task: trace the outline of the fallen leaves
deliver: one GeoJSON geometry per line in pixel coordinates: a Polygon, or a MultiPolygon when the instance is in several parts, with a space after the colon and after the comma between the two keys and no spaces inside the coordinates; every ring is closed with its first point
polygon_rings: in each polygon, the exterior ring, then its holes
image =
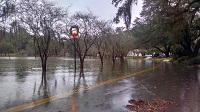
{"type": "Polygon", "coordinates": [[[132,105],[126,105],[126,108],[130,109],[128,110],[133,110],[137,112],[155,112],[159,110],[163,110],[165,108],[170,105],[174,104],[176,103],[167,100],[155,99],[154,102],[146,102],[142,100],[137,101],[134,99],[130,100],[129,99],[129,103],[132,105]]]}

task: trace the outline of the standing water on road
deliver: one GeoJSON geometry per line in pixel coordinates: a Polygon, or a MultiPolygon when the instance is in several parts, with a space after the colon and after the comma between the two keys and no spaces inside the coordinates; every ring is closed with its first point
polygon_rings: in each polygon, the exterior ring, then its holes
{"type": "MultiPolygon", "coordinates": [[[[91,112],[89,111],[98,112],[125,112],[129,111],[125,107],[130,99],[141,99],[147,101],[152,101],[157,98],[168,99],[176,103],[176,105],[164,110],[168,112],[199,112],[200,110],[200,69],[196,66],[187,66],[163,62],[159,68],[143,73],[138,74],[132,77],[109,83],[91,89],[86,91],[75,93],[72,95],[46,103],[23,111],[37,111],[41,112],[46,111],[50,112],[61,111],[66,112],[74,110],[81,112],[91,112]]],[[[110,60],[105,60],[103,68],[100,65],[100,59],[86,59],[84,69],[85,78],[79,79],[79,72],[77,68],[77,73],[74,73],[74,60],[71,58],[49,58],[47,64],[47,88],[41,88],[41,73],[42,75],[40,60],[39,58],[25,57],[11,57],[10,59],[6,57],[0,57],[0,106],[0,110],[4,110],[25,104],[31,102],[61,94],[70,92],[77,89],[89,86],[115,78],[134,73],[154,67],[161,64],[152,60],[127,59],[122,66],[117,62],[115,67],[113,67],[110,60]]]]}

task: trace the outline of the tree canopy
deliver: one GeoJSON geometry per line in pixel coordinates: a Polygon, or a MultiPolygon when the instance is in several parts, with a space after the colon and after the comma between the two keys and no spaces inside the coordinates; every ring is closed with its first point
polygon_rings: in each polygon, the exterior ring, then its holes
{"type": "Polygon", "coordinates": [[[199,43],[199,33],[200,31],[198,26],[199,26],[200,17],[199,10],[200,5],[198,0],[189,0],[191,1],[183,0],[144,0],[143,7],[143,9],[141,13],[141,18],[136,19],[135,22],[133,29],[133,34],[138,38],[137,40],[143,43],[143,45],[147,44],[155,48],[164,53],[168,56],[168,53],[171,52],[179,56],[184,56],[193,57],[198,55],[199,47],[200,47],[199,43]],[[171,48],[173,45],[173,51],[171,48]]]}
{"type": "Polygon", "coordinates": [[[132,13],[131,15],[132,10],[132,6],[133,4],[137,4],[137,0],[112,0],[112,4],[116,7],[119,5],[121,5],[118,9],[117,14],[116,12],[116,17],[114,18],[114,22],[117,23],[121,22],[120,21],[120,18],[123,18],[125,24],[127,29],[130,27],[131,21],[132,19],[131,17],[132,13]]]}

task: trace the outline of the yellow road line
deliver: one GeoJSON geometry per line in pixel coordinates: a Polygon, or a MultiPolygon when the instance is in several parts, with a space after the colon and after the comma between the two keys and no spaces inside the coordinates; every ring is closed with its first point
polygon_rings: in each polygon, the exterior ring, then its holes
{"type": "Polygon", "coordinates": [[[104,85],[114,82],[127,78],[140,74],[150,71],[159,67],[160,65],[156,66],[155,67],[144,70],[131,74],[127,75],[112,79],[96,84],[86,87],[74,90],[70,92],[63,94],[56,95],[51,97],[39,100],[32,102],[22,105],[16,107],[1,111],[0,112],[17,112],[25,110],[31,108],[47,103],[53,101],[57,99],[64,98],[69,96],[75,94],[88,90],[104,85]]]}

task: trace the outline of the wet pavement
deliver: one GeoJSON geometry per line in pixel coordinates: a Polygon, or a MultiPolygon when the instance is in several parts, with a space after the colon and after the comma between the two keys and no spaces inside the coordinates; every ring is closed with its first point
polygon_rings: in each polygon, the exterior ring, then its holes
{"type": "Polygon", "coordinates": [[[36,101],[32,108],[22,110],[25,112],[87,112],[127,112],[131,111],[124,107],[130,103],[127,102],[131,99],[143,100],[151,102],[155,99],[161,99],[173,101],[176,104],[158,112],[200,112],[200,68],[197,66],[187,66],[165,62],[161,63],[150,60],[140,60],[132,59],[126,60],[123,65],[116,64],[113,68],[109,60],[105,60],[105,64],[103,68],[99,67],[100,63],[98,59],[90,59],[86,60],[85,70],[85,78],[78,79],[78,70],[75,78],[74,76],[73,59],[63,58],[50,58],[48,61],[48,85],[45,87],[40,85],[41,79],[40,61],[39,58],[11,58],[10,60],[6,58],[0,58],[0,100],[0,110],[4,110],[36,101]],[[68,93],[71,93],[62,97],[57,97],[53,100],[49,99],[43,100],[47,102],[47,103],[36,106],[38,100],[46,98],[54,98],[54,96],[61,96],[68,93]],[[138,73],[133,76],[121,80],[111,81],[104,84],[104,82],[111,80],[115,78],[124,76],[133,73],[138,73]],[[160,65],[158,68],[139,73],[139,72],[156,66],[160,65]],[[79,91],[75,91],[81,88],[86,88],[88,87],[93,87],[79,91]],[[98,86],[92,86],[96,84],[98,86]]]}

